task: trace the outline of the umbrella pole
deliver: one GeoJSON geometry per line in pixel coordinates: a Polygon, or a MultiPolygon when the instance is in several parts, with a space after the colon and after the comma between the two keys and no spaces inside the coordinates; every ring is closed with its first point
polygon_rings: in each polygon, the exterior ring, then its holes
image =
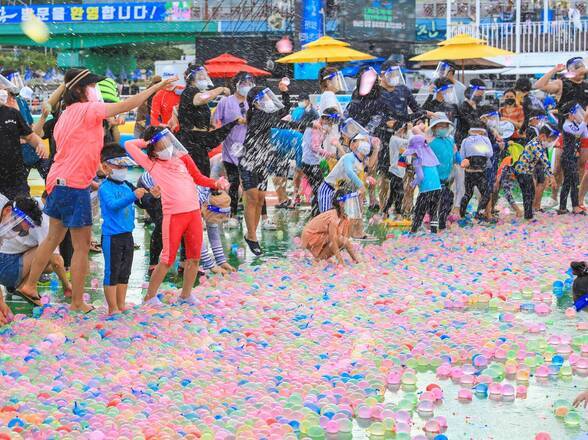
{"type": "Polygon", "coordinates": [[[462,83],[465,84],[465,62],[462,58],[462,83]]]}

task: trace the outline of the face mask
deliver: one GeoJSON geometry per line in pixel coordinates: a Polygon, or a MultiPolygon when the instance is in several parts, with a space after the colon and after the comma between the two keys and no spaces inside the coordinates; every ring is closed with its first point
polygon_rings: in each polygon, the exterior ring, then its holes
{"type": "Polygon", "coordinates": [[[509,99],[505,99],[504,103],[506,104],[504,105],[511,106],[515,105],[516,102],[514,98],[507,98],[509,99]]]}
{"type": "Polygon", "coordinates": [[[483,99],[483,97],[481,96],[473,96],[472,98],[473,102],[475,102],[477,104],[481,103],[483,99]]]}
{"type": "Polygon", "coordinates": [[[86,97],[88,102],[100,102],[98,92],[95,87],[87,87],[86,90],[86,97]]]}
{"type": "Polygon", "coordinates": [[[388,84],[391,86],[396,86],[400,84],[400,78],[396,76],[387,80],[388,84]]]}
{"type": "Polygon", "coordinates": [[[439,137],[443,138],[448,136],[449,134],[449,128],[439,128],[435,130],[435,133],[438,138],[439,137]]]}
{"type": "Polygon", "coordinates": [[[124,168],[120,169],[112,169],[110,176],[111,179],[120,182],[122,182],[126,180],[128,170],[126,169],[128,168],[124,168]]]}
{"type": "Polygon", "coordinates": [[[7,90],[0,90],[0,106],[5,106],[8,100],[8,93],[5,91],[7,90]]]}
{"type": "Polygon", "coordinates": [[[160,160],[165,160],[163,161],[169,160],[172,158],[173,154],[173,146],[170,146],[164,150],[157,152],[157,155],[160,160]]]}
{"type": "Polygon", "coordinates": [[[247,96],[249,92],[252,88],[251,86],[240,86],[238,89],[238,93],[242,96],[247,96]]]}
{"type": "Polygon", "coordinates": [[[199,90],[203,91],[208,89],[208,86],[209,84],[207,80],[197,80],[196,82],[196,86],[199,90]]]}

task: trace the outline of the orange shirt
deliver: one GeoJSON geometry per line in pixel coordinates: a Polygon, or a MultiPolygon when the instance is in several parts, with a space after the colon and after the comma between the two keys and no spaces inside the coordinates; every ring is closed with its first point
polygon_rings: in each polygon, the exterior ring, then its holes
{"type": "Polygon", "coordinates": [[[150,120],[150,124],[154,126],[167,125],[173,114],[173,108],[178,105],[179,105],[181,96],[181,89],[177,88],[173,90],[167,90],[163,89],[158,91],[154,96],[152,102],[150,120]]]}
{"type": "Polygon", "coordinates": [[[335,209],[331,209],[313,218],[304,228],[301,238],[302,246],[310,251],[316,259],[322,251],[329,241],[329,228],[332,223],[336,223],[338,234],[347,237],[349,234],[349,221],[346,219],[341,219],[339,218],[335,209]]]}
{"type": "MultiPolygon", "coordinates": [[[[501,118],[516,122],[520,126],[524,121],[524,112],[522,106],[514,105],[516,106],[501,107],[500,112],[501,118]]],[[[514,139],[520,138],[521,136],[519,129],[515,125],[515,131],[512,137],[514,139]]]]}

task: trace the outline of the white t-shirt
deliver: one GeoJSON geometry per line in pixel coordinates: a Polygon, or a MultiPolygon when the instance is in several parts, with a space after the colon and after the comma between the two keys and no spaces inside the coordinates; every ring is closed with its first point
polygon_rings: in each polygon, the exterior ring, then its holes
{"type": "Polygon", "coordinates": [[[29,229],[29,234],[23,237],[19,236],[7,240],[3,240],[0,246],[0,253],[9,254],[22,254],[31,249],[38,246],[47,236],[49,231],[49,218],[47,215],[43,214],[42,224],[29,229]]]}

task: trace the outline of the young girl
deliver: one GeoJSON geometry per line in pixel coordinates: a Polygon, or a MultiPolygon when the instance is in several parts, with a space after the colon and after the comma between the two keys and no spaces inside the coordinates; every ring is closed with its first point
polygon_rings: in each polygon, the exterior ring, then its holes
{"type": "Polygon", "coordinates": [[[225,189],[227,184],[226,179],[222,178],[216,181],[203,175],[198,169],[186,151],[169,130],[161,127],[147,127],[143,140],[126,141],[125,147],[130,156],[151,175],[161,190],[163,217],[162,230],[163,248],[159,262],[152,274],[144,301],[155,304],[159,303],[156,293],[167,273],[175,260],[181,239],[184,239],[187,260],[184,270],[184,276],[181,300],[190,304],[196,304],[197,300],[191,293],[197,275],[202,242],[202,220],[200,210],[198,193],[195,184],[215,189],[225,189]],[[147,154],[142,152],[141,148],[147,148],[147,154]]]}
{"type": "Polygon", "coordinates": [[[431,233],[437,233],[438,225],[437,216],[441,186],[438,169],[439,162],[434,153],[428,145],[424,136],[420,135],[415,135],[410,140],[404,156],[411,158],[411,163],[415,171],[415,178],[411,185],[414,187],[418,185],[419,189],[419,193],[415,206],[411,232],[416,233],[421,225],[426,212],[430,217],[430,227],[431,233]]]}
{"type": "Polygon", "coordinates": [[[346,249],[354,262],[357,263],[358,259],[349,238],[349,221],[344,210],[344,200],[345,194],[342,190],[338,190],[333,196],[332,203],[333,209],[324,212],[311,220],[305,227],[302,233],[301,239],[303,248],[308,249],[316,260],[327,260],[335,256],[339,264],[345,264],[341,254],[341,250],[346,249]]]}

